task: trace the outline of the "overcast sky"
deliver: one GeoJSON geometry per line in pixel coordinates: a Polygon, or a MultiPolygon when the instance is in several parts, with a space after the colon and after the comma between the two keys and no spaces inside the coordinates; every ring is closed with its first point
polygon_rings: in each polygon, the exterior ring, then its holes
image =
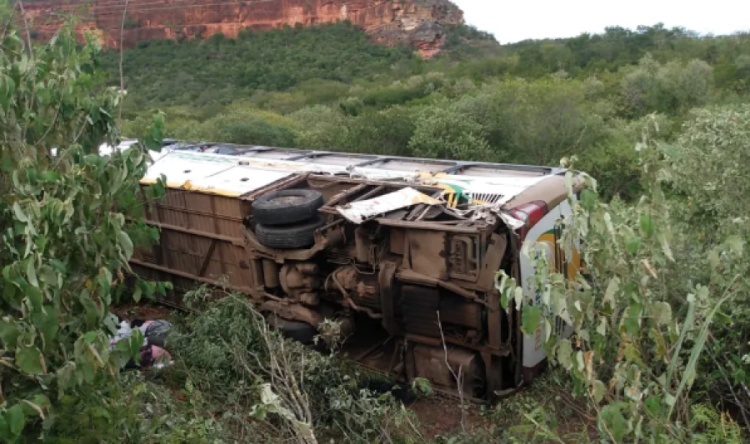
{"type": "Polygon", "coordinates": [[[616,1],[596,0],[453,0],[464,12],[467,23],[495,35],[500,43],[510,43],[526,39],[556,38],[576,36],[584,32],[595,33],[602,32],[606,26],[619,26],[634,29],[639,25],[653,25],[662,21],[667,27],[681,26],[700,33],[727,34],[737,31],[750,31],[750,3],[745,0],[713,0],[709,1],[683,0],[620,0],[616,1]]]}

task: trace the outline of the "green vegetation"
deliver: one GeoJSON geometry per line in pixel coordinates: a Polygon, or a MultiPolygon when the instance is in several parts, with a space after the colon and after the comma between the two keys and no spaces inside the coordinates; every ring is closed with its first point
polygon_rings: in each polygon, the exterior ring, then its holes
{"type": "MultiPolygon", "coordinates": [[[[588,184],[579,202],[572,201],[575,216],[567,222],[562,248],[570,255],[576,245],[582,245],[582,257],[587,266],[571,286],[562,274],[550,273],[545,254],[531,255],[538,258],[532,287],[543,294],[540,306],[524,306],[523,331],[532,332],[540,325],[546,325],[551,334],[547,342],[548,355],[573,378],[573,393],[584,398],[595,416],[599,434],[613,442],[739,442],[741,434],[737,425],[717,427],[718,414],[705,406],[715,402],[735,404],[748,427],[744,411],[748,398],[745,368],[750,347],[746,332],[750,258],[745,245],[748,235],[747,222],[750,210],[744,188],[734,183],[748,154],[750,107],[702,110],[688,120],[674,144],[658,143],[653,137],[659,126],[649,122],[638,145],[644,192],[634,205],[599,200],[596,181],[585,175],[588,184]],[[575,328],[574,340],[556,336],[549,330],[558,315],[575,328]]],[[[498,285],[503,293],[503,305],[511,304],[517,283],[503,275],[498,285]]]]}
{"type": "MultiPolygon", "coordinates": [[[[631,31],[613,27],[600,35],[499,46],[483,34],[464,26],[451,30],[445,54],[424,62],[403,49],[378,48],[350,24],[245,34],[237,41],[216,37],[204,42],[146,42],[124,54],[127,94],[121,123],[115,121],[121,97],[106,82],[119,86],[117,53],[99,53],[91,43],[79,48],[67,27],[54,42],[30,48],[11,24],[0,35],[1,220],[0,439],[4,442],[329,442],[429,442],[417,419],[390,394],[366,390],[369,376],[335,358],[284,340],[266,328],[245,298],[229,295],[209,301],[203,289],[191,294],[197,312],[178,320],[170,343],[177,365],[161,372],[129,374],[118,371],[140,346],[139,334],[110,351],[107,335],[112,331],[111,305],[127,295],[135,300],[164,290],[166,284],[132,281],[127,263],[134,248],[155,241],[158,234],[141,223],[138,180],[146,169],[147,149],[156,147],[164,134],[180,138],[553,165],[567,156],[589,184],[564,228],[566,249],[580,240],[587,268],[572,287],[540,262],[534,283],[544,296],[542,305],[524,307],[523,329],[530,330],[561,315],[575,327],[574,341],[550,335],[547,344],[555,369],[538,384],[484,412],[494,426],[437,437],[436,442],[741,442],[750,429],[747,408],[750,403],[750,268],[748,253],[750,202],[745,170],[750,154],[750,108],[746,104],[750,79],[750,35],[700,38],[684,30],[655,26],[631,31]],[[118,138],[117,122],[128,135],[145,135],[138,146],[103,158],[95,154],[100,143],[118,138]]],[[[514,282],[499,278],[504,304],[513,303],[514,282]]]]}
{"type": "MultiPolygon", "coordinates": [[[[13,442],[20,437],[39,435],[69,419],[57,417],[58,407],[91,398],[91,393],[113,381],[120,367],[140,346],[138,335],[110,350],[106,327],[114,324],[106,308],[125,291],[127,265],[135,247],[156,240],[158,233],[140,222],[142,209],[137,200],[138,181],[147,169],[147,156],[142,146],[108,158],[98,156],[99,145],[118,136],[113,117],[119,98],[115,91],[100,84],[93,45],[77,48],[72,30],[66,27],[54,42],[30,51],[17,31],[6,25],[0,37],[0,130],[3,135],[2,145],[0,219],[2,230],[0,260],[2,268],[0,310],[0,441],[13,442]]],[[[164,290],[161,284],[135,282],[136,293],[164,290]]],[[[0,8],[0,18],[8,19],[9,13],[0,8]]],[[[152,135],[161,138],[158,125],[152,135]]],[[[154,145],[153,137],[145,145],[154,145]]]]}
{"type": "Polygon", "coordinates": [[[203,288],[187,296],[188,301],[203,301],[191,306],[200,308],[200,314],[184,318],[183,333],[170,339],[178,364],[177,370],[172,372],[172,382],[203,394],[213,406],[222,406],[223,425],[231,427],[233,438],[254,436],[260,442],[290,441],[304,443],[343,441],[354,435],[359,442],[393,442],[395,437],[417,436],[411,417],[390,394],[376,393],[364,388],[364,374],[330,355],[318,353],[298,343],[282,339],[278,332],[270,331],[262,316],[253,307],[244,295],[226,294],[219,300],[209,297],[207,289],[203,288]]]}
{"type": "MultiPolygon", "coordinates": [[[[140,42],[137,49],[125,52],[123,64],[127,87],[135,98],[133,105],[138,111],[145,105],[186,105],[200,108],[214,104],[226,104],[240,97],[250,97],[257,91],[282,91],[309,80],[327,80],[346,83],[374,72],[386,72],[394,62],[411,59],[409,52],[402,48],[391,49],[370,43],[366,35],[350,24],[339,24],[329,26],[308,28],[296,27],[262,33],[244,32],[236,39],[229,39],[219,34],[203,42],[193,41],[178,43],[169,40],[140,42]]],[[[316,103],[326,100],[327,93],[333,99],[337,98],[335,87],[329,91],[321,91],[312,99],[316,103]]],[[[110,53],[105,59],[114,73],[119,65],[119,54],[110,53]]],[[[309,90],[319,89],[314,81],[309,90]]]]}

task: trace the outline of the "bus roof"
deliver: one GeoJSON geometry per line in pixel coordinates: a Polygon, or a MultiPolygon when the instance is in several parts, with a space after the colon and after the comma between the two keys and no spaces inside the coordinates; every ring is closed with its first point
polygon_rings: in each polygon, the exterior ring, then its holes
{"type": "Polygon", "coordinates": [[[182,143],[165,147],[161,153],[152,156],[155,160],[140,183],[151,184],[164,174],[168,187],[186,189],[207,193],[238,197],[293,175],[303,173],[329,175],[343,175],[349,177],[412,184],[434,185],[471,196],[473,200],[490,204],[502,204],[551,176],[561,176],[566,170],[562,168],[467,161],[460,161],[305,150],[259,146],[247,146],[212,143],[182,143]]]}

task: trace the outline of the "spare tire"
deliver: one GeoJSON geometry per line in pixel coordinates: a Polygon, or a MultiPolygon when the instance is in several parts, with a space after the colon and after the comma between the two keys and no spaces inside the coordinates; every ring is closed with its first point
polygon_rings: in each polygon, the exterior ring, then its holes
{"type": "Polygon", "coordinates": [[[289,189],[267,193],[255,200],[252,205],[254,218],[257,222],[268,226],[290,224],[303,221],[310,219],[317,214],[317,210],[324,204],[322,194],[318,191],[302,189],[289,189]]]}
{"type": "Polygon", "coordinates": [[[279,226],[270,226],[262,224],[257,224],[255,228],[255,234],[259,243],[269,248],[282,249],[293,249],[308,248],[314,244],[314,232],[323,225],[325,221],[323,217],[317,215],[312,219],[298,224],[279,226]]]}

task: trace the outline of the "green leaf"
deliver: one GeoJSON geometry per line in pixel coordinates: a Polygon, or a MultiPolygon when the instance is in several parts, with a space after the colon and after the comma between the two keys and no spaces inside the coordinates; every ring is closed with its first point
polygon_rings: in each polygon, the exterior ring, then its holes
{"type": "Polygon", "coordinates": [[[672,318],[672,310],[671,306],[667,303],[662,301],[663,302],[657,302],[651,305],[651,315],[657,325],[665,325],[671,322],[672,318]]]}
{"type": "Polygon", "coordinates": [[[0,414],[0,437],[9,437],[10,433],[8,425],[6,421],[6,417],[4,414],[0,414]]]}
{"type": "Polygon", "coordinates": [[[123,231],[118,231],[118,240],[124,252],[124,256],[128,261],[132,257],[133,251],[133,244],[128,234],[123,231]]]}
{"type": "Polygon", "coordinates": [[[41,309],[43,302],[43,297],[42,293],[40,289],[35,287],[28,287],[25,293],[34,311],[41,309]]]}
{"type": "Polygon", "coordinates": [[[16,353],[16,366],[23,372],[30,375],[39,375],[45,373],[44,359],[40,351],[36,346],[29,347],[17,348],[16,353]]]}
{"type": "Polygon", "coordinates": [[[102,268],[97,276],[96,280],[98,285],[103,291],[108,292],[112,285],[112,275],[110,271],[106,268],[102,268]]]}
{"type": "Polygon", "coordinates": [[[20,436],[25,424],[25,418],[22,409],[20,405],[16,404],[5,412],[5,420],[8,425],[12,436],[20,436]]]}
{"type": "Polygon", "coordinates": [[[67,269],[66,264],[58,259],[49,259],[49,264],[56,270],[61,273],[65,273],[67,269]]]}
{"type": "Polygon", "coordinates": [[[51,402],[48,397],[44,394],[35,394],[32,399],[31,401],[38,406],[45,410],[50,408],[51,404],[51,402]]]}
{"type": "Polygon", "coordinates": [[[55,338],[59,328],[58,313],[54,307],[46,306],[43,311],[38,311],[32,315],[32,321],[41,334],[44,342],[44,349],[47,349],[55,338]]]}
{"type": "Polygon", "coordinates": [[[633,303],[628,309],[626,314],[625,323],[625,330],[629,335],[634,336],[638,334],[641,325],[642,307],[639,303],[633,303]]]}
{"type": "Polygon", "coordinates": [[[603,315],[601,318],[600,316],[600,321],[596,329],[597,334],[598,334],[603,337],[606,335],[607,329],[607,320],[603,315]]]}
{"type": "Polygon", "coordinates": [[[609,282],[603,298],[603,302],[611,307],[616,307],[615,295],[619,289],[620,284],[620,280],[618,276],[613,276],[609,282]]]}
{"type": "Polygon", "coordinates": [[[622,413],[622,403],[616,403],[605,406],[601,411],[599,415],[599,421],[605,426],[601,428],[609,432],[616,443],[621,443],[628,432],[628,424],[622,413]]]}
{"type": "MultiPolygon", "coordinates": [[[[510,277],[502,270],[496,274],[495,288],[499,291],[500,295],[500,304],[502,309],[507,310],[510,297],[510,289],[508,283],[510,277]]],[[[140,293],[137,297],[140,298],[140,293]]],[[[134,297],[135,300],[135,294],[134,297]]],[[[138,302],[138,300],[135,301],[138,302]]]]}
{"type": "Polygon", "coordinates": [[[595,192],[587,188],[581,192],[581,204],[583,208],[589,211],[593,210],[596,207],[597,197],[595,192]]]}
{"type": "MultiPolygon", "coordinates": [[[[513,293],[513,298],[515,303],[515,307],[518,309],[522,307],[523,299],[523,288],[519,286],[518,286],[514,288],[513,293]]],[[[171,285],[171,282],[166,283],[171,285]]]]}
{"type": "Polygon", "coordinates": [[[660,245],[661,245],[663,253],[669,260],[673,261],[675,260],[669,244],[664,233],[660,233],[658,237],[660,245]]]}
{"type": "Polygon", "coordinates": [[[58,382],[59,388],[61,392],[73,386],[76,382],[76,365],[72,362],[67,362],[63,367],[59,368],[56,372],[56,378],[58,382]]]}
{"type": "Polygon", "coordinates": [[[527,305],[522,308],[522,329],[523,333],[529,335],[533,333],[540,324],[541,320],[541,307],[537,306],[527,305]]]}
{"type": "Polygon", "coordinates": [[[134,302],[138,303],[141,299],[142,293],[140,286],[136,285],[134,289],[133,295],[132,297],[134,302]]]}
{"type": "Polygon", "coordinates": [[[640,222],[640,227],[642,232],[647,238],[652,236],[654,232],[654,224],[652,219],[648,216],[644,214],[645,215],[641,215],[640,222]]]}
{"type": "Polygon", "coordinates": [[[94,331],[91,331],[84,334],[83,337],[86,342],[92,345],[98,336],[98,332],[94,331]]]}
{"type": "Polygon", "coordinates": [[[144,338],[143,334],[140,329],[135,329],[132,333],[129,339],[130,349],[130,356],[135,359],[139,356],[140,350],[144,343],[144,338]]]}
{"type": "Polygon", "coordinates": [[[639,237],[633,237],[626,242],[626,248],[628,252],[632,255],[633,255],[637,254],[640,247],[640,241],[641,241],[639,237]]]}
{"type": "Polygon", "coordinates": [[[592,383],[591,392],[592,396],[597,404],[603,400],[606,393],[606,388],[605,384],[601,381],[597,379],[592,383]]]}
{"type": "Polygon", "coordinates": [[[39,283],[37,277],[35,268],[35,264],[33,260],[29,260],[27,263],[27,277],[30,284],[34,287],[39,287],[39,283]]]}
{"type": "Polygon", "coordinates": [[[717,249],[713,249],[709,252],[708,257],[708,262],[712,269],[718,269],[721,263],[720,258],[720,253],[717,249]]]}
{"type": "Polygon", "coordinates": [[[39,279],[46,285],[52,287],[58,287],[58,276],[53,268],[48,265],[45,265],[40,268],[39,279]]]}
{"type": "Polygon", "coordinates": [[[13,208],[14,214],[17,220],[26,224],[29,220],[27,216],[17,202],[13,202],[13,208]]]}
{"type": "Polygon", "coordinates": [[[657,417],[662,409],[661,404],[661,399],[657,396],[652,395],[646,398],[644,403],[648,412],[653,416],[657,417]]]}
{"type": "Polygon", "coordinates": [[[21,405],[23,410],[24,415],[28,417],[38,416],[42,419],[44,419],[44,410],[48,409],[50,402],[46,395],[40,394],[36,394],[31,400],[27,399],[22,401],[21,405]]]}
{"type": "Polygon", "coordinates": [[[736,254],[742,254],[744,249],[745,242],[742,237],[737,235],[733,235],[728,237],[726,243],[730,250],[731,251],[736,254]]]}
{"type": "Polygon", "coordinates": [[[16,347],[17,341],[21,333],[19,327],[13,321],[4,319],[0,319],[0,338],[3,342],[5,348],[12,349],[16,347]]]}
{"type": "Polygon", "coordinates": [[[560,340],[557,350],[557,361],[564,369],[569,370],[573,367],[572,359],[573,353],[572,346],[571,342],[567,339],[560,340]]]}
{"type": "Polygon", "coordinates": [[[42,173],[41,178],[43,180],[46,182],[50,183],[54,183],[58,181],[60,179],[60,175],[56,172],[51,170],[47,170],[42,173]]]}

